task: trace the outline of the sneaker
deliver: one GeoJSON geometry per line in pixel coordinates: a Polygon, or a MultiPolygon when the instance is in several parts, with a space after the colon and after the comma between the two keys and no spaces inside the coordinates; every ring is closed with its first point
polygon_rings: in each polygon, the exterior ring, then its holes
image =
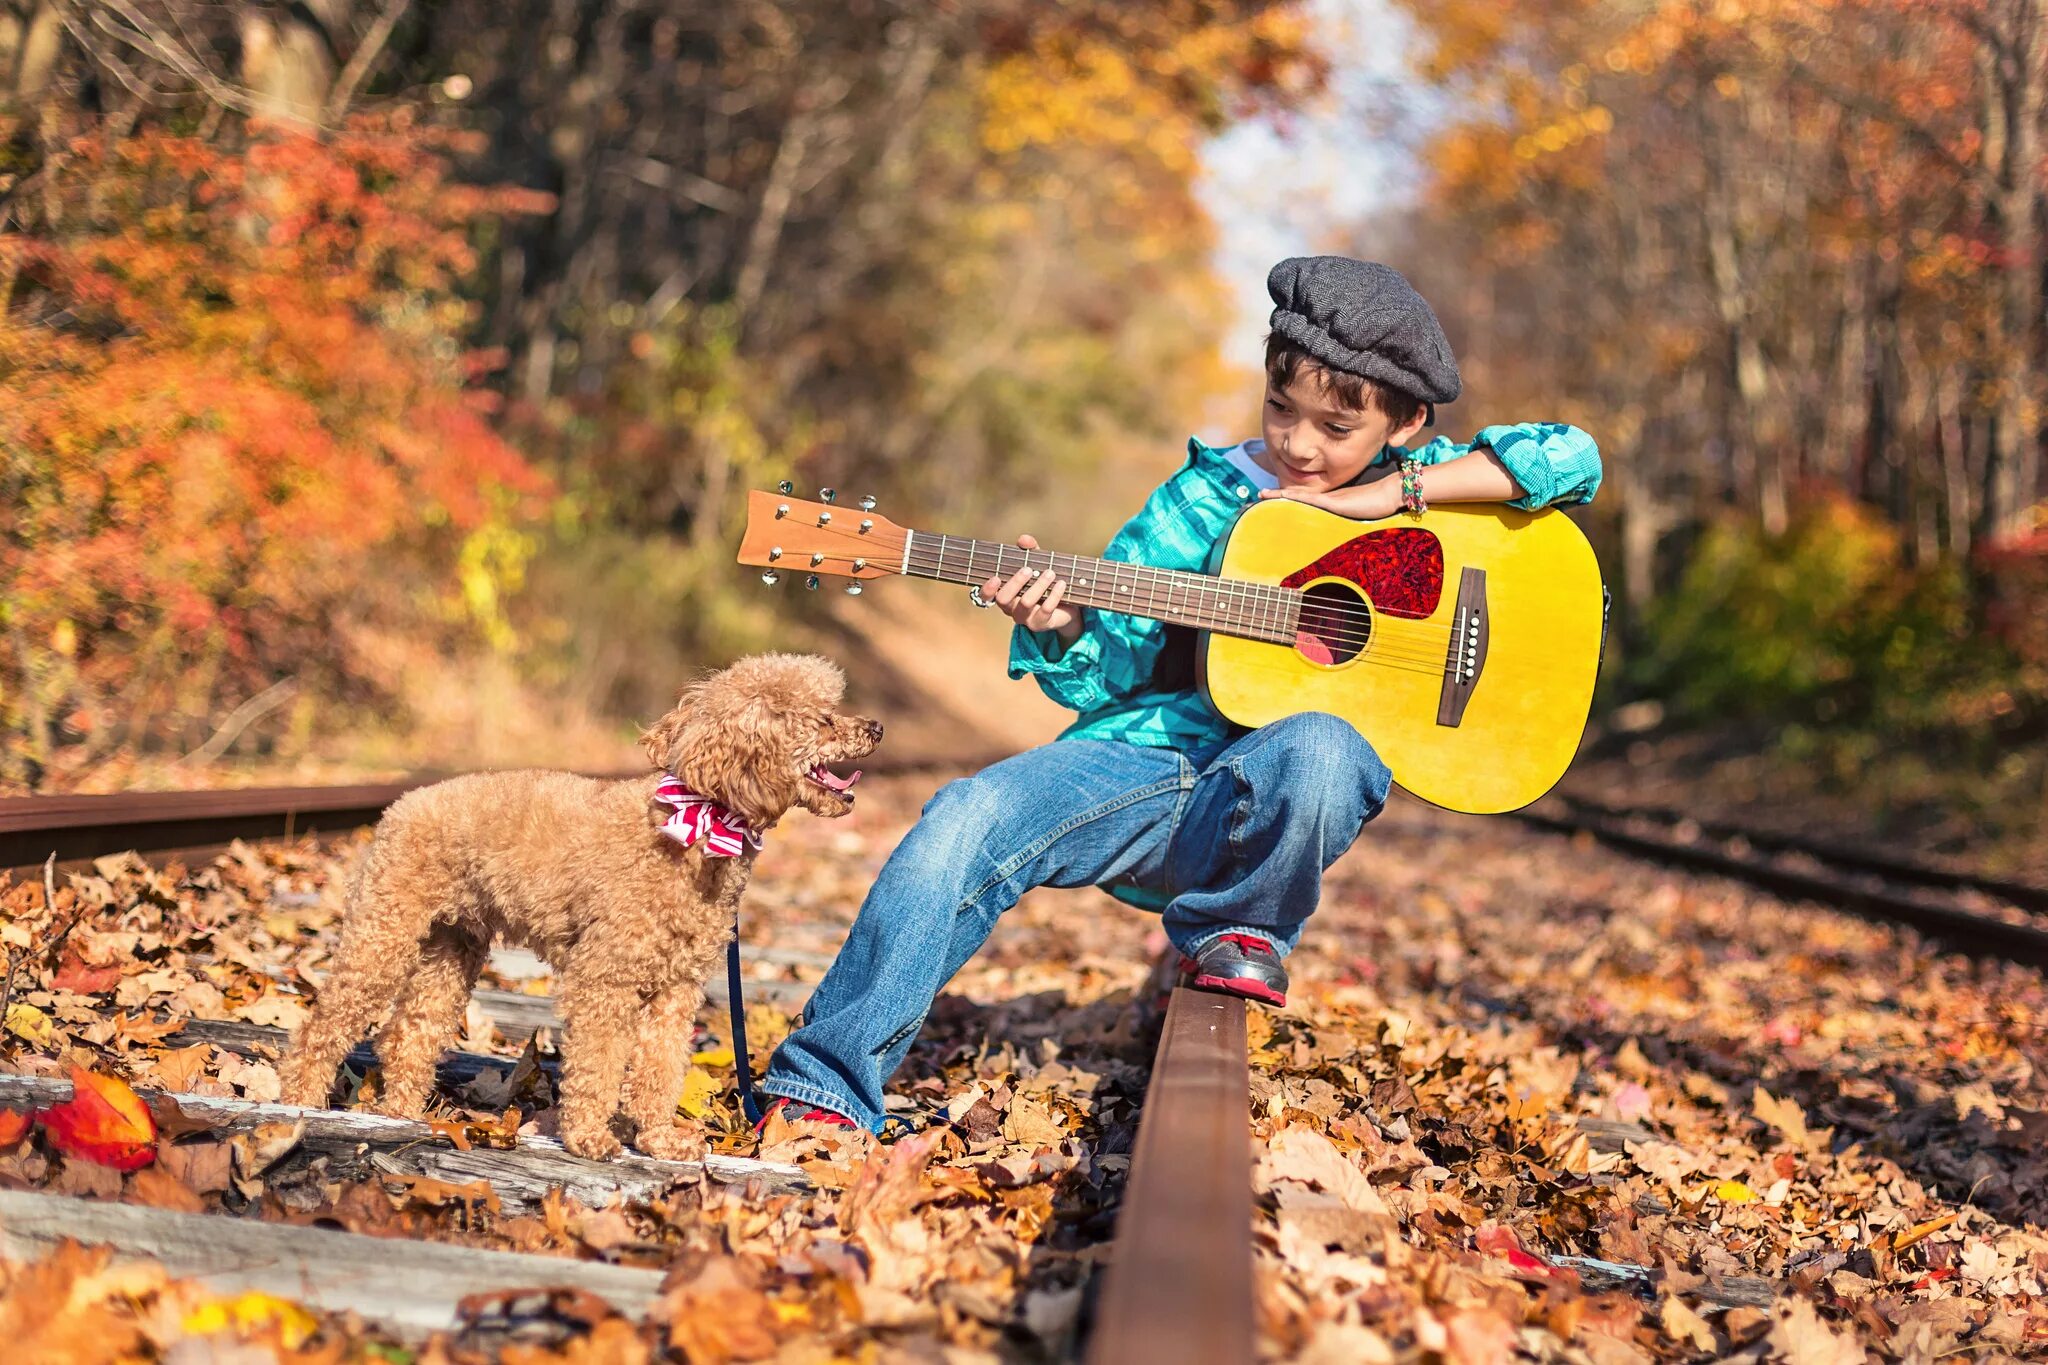
{"type": "Polygon", "coordinates": [[[780,1112],[787,1123],[812,1123],[851,1129],[859,1127],[851,1118],[818,1106],[779,1097],[765,1110],[760,1121],[754,1125],[757,1134],[764,1129],[770,1116],[780,1112]]]}
{"type": "Polygon", "coordinates": [[[1192,957],[1181,957],[1181,973],[1192,988],[1238,996],[1277,1007],[1285,1005],[1288,976],[1276,951],[1264,940],[1248,934],[1223,934],[1207,943],[1192,957]]]}

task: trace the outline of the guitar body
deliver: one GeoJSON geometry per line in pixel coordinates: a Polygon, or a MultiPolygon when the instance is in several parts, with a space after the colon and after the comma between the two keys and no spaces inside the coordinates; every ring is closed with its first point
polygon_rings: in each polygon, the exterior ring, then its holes
{"type": "Polygon", "coordinates": [[[1602,650],[1606,603],[1599,567],[1583,532],[1559,511],[1529,512],[1498,505],[1441,505],[1418,517],[1363,524],[1292,500],[1270,499],[1250,505],[1225,538],[1211,570],[1226,579],[1302,589],[1309,597],[1293,647],[1204,630],[1197,653],[1203,689],[1217,712],[1253,728],[1302,711],[1324,711],[1349,720],[1372,744],[1405,790],[1434,804],[1467,813],[1509,812],[1540,798],[1561,778],[1576,752],[1590,708],[1602,650]]]}

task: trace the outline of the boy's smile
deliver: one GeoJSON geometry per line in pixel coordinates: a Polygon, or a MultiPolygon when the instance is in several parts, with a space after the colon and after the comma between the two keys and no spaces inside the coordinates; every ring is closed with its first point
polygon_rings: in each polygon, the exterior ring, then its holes
{"type": "Polygon", "coordinates": [[[1422,415],[1396,431],[1386,413],[1348,407],[1322,385],[1306,365],[1284,389],[1267,383],[1262,413],[1263,452],[1252,457],[1279,480],[1280,488],[1322,493],[1351,483],[1378,455],[1385,446],[1405,444],[1425,425],[1422,415]]]}

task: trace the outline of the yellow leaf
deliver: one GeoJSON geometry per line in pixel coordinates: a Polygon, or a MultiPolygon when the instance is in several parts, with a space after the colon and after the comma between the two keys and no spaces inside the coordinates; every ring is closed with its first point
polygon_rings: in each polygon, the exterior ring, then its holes
{"type": "Polygon", "coordinates": [[[721,1093],[723,1087],[711,1073],[693,1066],[686,1077],[678,1106],[684,1115],[691,1118],[704,1118],[712,1111],[716,1097],[721,1093]]]}
{"type": "Polygon", "coordinates": [[[8,1006],[5,1019],[6,1029],[37,1047],[50,1046],[57,1041],[57,1031],[51,1020],[37,1007],[23,1003],[13,1003],[8,1006]]]}
{"type": "Polygon", "coordinates": [[[1724,1180],[1715,1186],[1714,1193],[1722,1203],[1735,1204],[1750,1202],[1757,1197],[1754,1191],[1743,1182],[1732,1180],[1724,1180]]]}
{"type": "Polygon", "coordinates": [[[287,1349],[296,1350],[318,1330],[318,1319],[297,1303],[252,1290],[231,1299],[216,1299],[203,1304],[187,1313],[180,1323],[184,1331],[196,1335],[212,1335],[232,1328],[239,1334],[244,1335],[272,1326],[276,1327],[280,1343],[287,1349]]]}
{"type": "Polygon", "coordinates": [[[718,1068],[734,1066],[735,1058],[733,1050],[727,1045],[704,1050],[693,1055],[692,1063],[697,1066],[718,1068]]]}

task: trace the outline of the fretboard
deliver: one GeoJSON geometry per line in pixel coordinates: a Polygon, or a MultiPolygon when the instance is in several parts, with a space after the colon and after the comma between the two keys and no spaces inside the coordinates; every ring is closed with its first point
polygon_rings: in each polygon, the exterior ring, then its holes
{"type": "Polygon", "coordinates": [[[1221,579],[1207,574],[1153,568],[1137,564],[1037,550],[1026,551],[1014,545],[920,531],[908,531],[901,573],[970,585],[1008,576],[1025,567],[1051,572],[1068,584],[1062,601],[1276,643],[1293,643],[1299,621],[1301,593],[1279,586],[1221,579]]]}

